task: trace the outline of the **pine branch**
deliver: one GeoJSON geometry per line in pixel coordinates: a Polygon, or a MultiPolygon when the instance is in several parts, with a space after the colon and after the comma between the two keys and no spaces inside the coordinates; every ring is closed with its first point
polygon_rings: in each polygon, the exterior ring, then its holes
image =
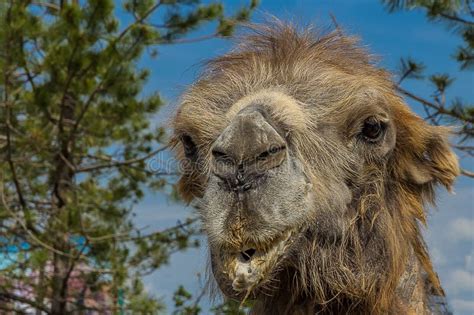
{"type": "MultiPolygon", "coordinates": [[[[17,176],[16,168],[13,161],[12,156],[12,150],[11,131],[12,127],[11,122],[11,111],[9,89],[10,91],[10,71],[9,67],[11,63],[11,54],[10,50],[11,38],[10,30],[8,30],[7,37],[5,41],[5,51],[6,53],[4,73],[4,90],[3,88],[6,123],[5,121],[6,129],[6,152],[7,150],[6,158],[14,184],[18,198],[20,204],[25,211],[27,211],[27,207],[23,195],[22,189],[17,176]]],[[[13,4],[10,0],[6,16],[6,21],[7,27],[10,27],[12,18],[11,13],[13,4]]]]}
{"type": "MultiPolygon", "coordinates": [[[[74,141],[76,134],[80,124],[86,113],[94,101],[96,96],[100,93],[104,91],[105,87],[105,82],[109,77],[109,73],[114,67],[114,63],[107,68],[101,80],[92,92],[84,105],[75,121],[71,131],[69,134],[68,140],[66,142],[69,144],[74,141]]],[[[126,54],[139,42],[135,40],[134,44],[129,47],[126,54]]],[[[118,41],[117,39],[113,41],[112,45],[115,45],[118,41]]],[[[121,70],[116,73],[117,77],[120,74],[121,70]]],[[[125,30],[121,34],[126,34],[125,30]]],[[[123,57],[126,58],[126,56],[123,57]]]]}
{"type": "Polygon", "coordinates": [[[37,237],[30,227],[25,223],[23,221],[15,212],[11,210],[7,202],[4,189],[3,178],[2,179],[0,189],[0,200],[2,203],[3,207],[10,215],[22,228],[31,239],[35,243],[41,247],[53,253],[66,257],[72,258],[73,256],[65,252],[59,250],[47,244],[37,237]]]}
{"type": "Polygon", "coordinates": [[[453,111],[450,111],[443,107],[427,100],[410,92],[399,86],[395,87],[399,92],[420,103],[437,111],[437,113],[453,117],[461,121],[465,121],[469,123],[474,123],[474,119],[470,118],[464,117],[453,111]]]}
{"type": "Polygon", "coordinates": [[[159,1],[154,5],[147,11],[138,19],[134,20],[136,21],[132,23],[127,26],[119,35],[115,40],[114,42],[116,43],[122,40],[123,37],[136,25],[140,24],[149,16],[160,6],[162,5],[162,1],[159,1]]]}
{"type": "Polygon", "coordinates": [[[50,9],[52,9],[59,12],[60,11],[60,7],[53,3],[49,2],[48,2],[33,1],[29,4],[34,5],[47,8],[50,9]]]}

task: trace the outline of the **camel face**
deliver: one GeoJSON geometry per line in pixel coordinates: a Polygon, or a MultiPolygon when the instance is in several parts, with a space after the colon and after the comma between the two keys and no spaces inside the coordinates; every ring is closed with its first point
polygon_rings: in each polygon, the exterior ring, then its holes
{"type": "MultiPolygon", "coordinates": [[[[213,270],[222,290],[230,296],[241,298],[250,293],[254,296],[268,289],[277,272],[292,265],[292,260],[307,237],[317,237],[320,246],[328,248],[341,242],[353,218],[349,213],[359,192],[360,182],[369,167],[373,181],[380,181],[387,158],[395,146],[396,131],[390,118],[390,109],[382,104],[360,105],[356,98],[341,111],[340,104],[326,105],[313,115],[311,124],[318,131],[314,138],[314,145],[309,156],[302,155],[291,135],[291,128],[274,115],[282,108],[291,108],[293,115],[304,115],[301,105],[292,97],[281,91],[273,89],[258,91],[235,102],[228,111],[228,124],[224,127],[211,146],[210,170],[206,188],[199,202],[199,209],[209,241],[213,270]],[[308,165],[315,166],[309,171],[308,165]]],[[[323,90],[325,86],[315,87],[323,90]]]]}
{"type": "Polygon", "coordinates": [[[240,300],[255,299],[255,314],[311,313],[398,314],[429,310],[422,300],[431,292],[443,293],[421,236],[419,225],[425,222],[425,203],[433,201],[435,185],[441,184],[449,188],[459,172],[457,160],[447,141],[448,128],[429,125],[413,113],[397,94],[388,74],[374,65],[367,52],[357,46],[354,39],[336,33],[320,36],[309,31],[300,33],[290,26],[278,23],[274,26],[258,28],[256,33],[245,38],[237,49],[210,62],[202,77],[183,95],[173,124],[174,134],[171,142],[184,166],[178,187],[182,197],[195,205],[201,215],[204,231],[208,238],[213,276],[225,296],[240,300]]]}

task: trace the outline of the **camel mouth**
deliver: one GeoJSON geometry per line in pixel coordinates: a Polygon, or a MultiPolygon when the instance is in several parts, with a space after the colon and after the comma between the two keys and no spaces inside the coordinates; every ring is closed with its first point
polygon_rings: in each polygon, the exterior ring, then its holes
{"type": "Polygon", "coordinates": [[[248,294],[260,285],[270,278],[271,274],[291,243],[292,237],[296,231],[291,230],[283,233],[262,249],[255,246],[244,246],[241,251],[228,254],[224,262],[224,272],[232,282],[232,288],[235,292],[248,294]]]}

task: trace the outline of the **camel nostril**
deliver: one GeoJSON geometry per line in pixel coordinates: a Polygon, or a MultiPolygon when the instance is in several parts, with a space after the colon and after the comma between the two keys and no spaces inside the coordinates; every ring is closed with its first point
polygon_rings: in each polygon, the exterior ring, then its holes
{"type": "Polygon", "coordinates": [[[241,252],[241,254],[242,258],[246,261],[249,261],[254,254],[255,254],[256,250],[252,248],[250,248],[245,251],[241,252]]]}
{"type": "Polygon", "coordinates": [[[261,153],[257,156],[257,160],[260,161],[266,160],[268,158],[286,149],[286,146],[284,145],[280,146],[273,146],[269,149],[261,153]]]}

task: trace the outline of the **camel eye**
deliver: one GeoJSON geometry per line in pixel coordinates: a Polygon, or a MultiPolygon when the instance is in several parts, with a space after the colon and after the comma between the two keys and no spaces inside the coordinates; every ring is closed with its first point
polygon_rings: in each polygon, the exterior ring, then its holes
{"type": "Polygon", "coordinates": [[[188,135],[183,135],[182,137],[181,135],[181,140],[184,150],[185,156],[190,159],[194,159],[196,157],[197,153],[197,148],[194,142],[190,136],[188,135]]]}
{"type": "Polygon", "coordinates": [[[386,127],[385,123],[375,119],[375,118],[371,117],[364,122],[362,129],[361,134],[364,140],[368,142],[373,143],[377,142],[383,138],[385,131],[386,127]]]}

